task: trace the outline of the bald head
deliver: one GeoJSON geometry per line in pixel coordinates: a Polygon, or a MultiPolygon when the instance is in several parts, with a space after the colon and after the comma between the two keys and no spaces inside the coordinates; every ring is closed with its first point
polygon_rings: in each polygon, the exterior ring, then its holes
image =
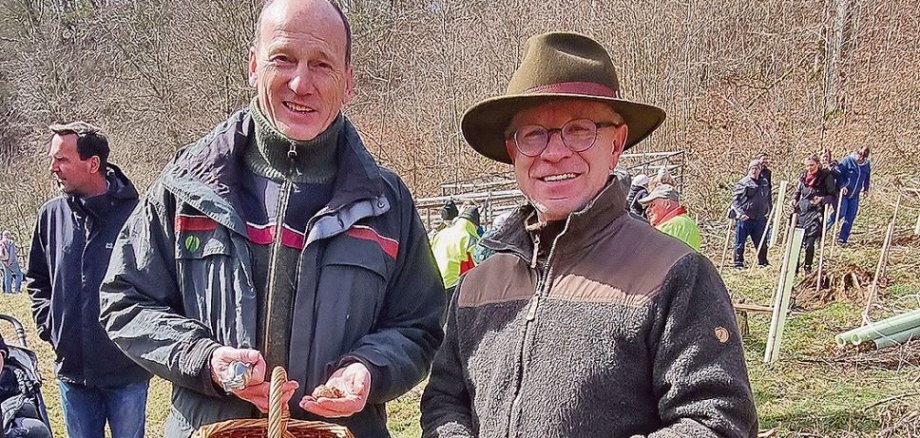
{"type": "Polygon", "coordinates": [[[310,22],[318,18],[328,18],[331,11],[338,20],[342,23],[345,40],[345,64],[350,66],[352,49],[352,36],[350,24],[345,14],[336,2],[332,0],[264,0],[262,9],[259,15],[254,35],[253,46],[258,47],[261,42],[261,34],[267,16],[279,17],[284,16],[290,17],[295,14],[306,22],[310,22]]]}
{"type": "Polygon", "coordinates": [[[347,24],[340,10],[328,0],[273,0],[266,4],[260,15],[256,41],[250,51],[249,71],[250,84],[256,88],[259,107],[272,126],[290,139],[301,141],[313,139],[329,127],[350,98],[353,85],[353,71],[349,62],[350,47],[347,24]]]}

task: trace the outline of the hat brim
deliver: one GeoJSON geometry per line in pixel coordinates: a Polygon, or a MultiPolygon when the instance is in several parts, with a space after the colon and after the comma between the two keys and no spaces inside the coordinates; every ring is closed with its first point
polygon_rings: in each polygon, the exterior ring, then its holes
{"type": "Polygon", "coordinates": [[[650,203],[656,199],[665,199],[658,196],[656,196],[650,195],[645,197],[641,198],[636,201],[637,202],[643,205],[646,205],[650,203]]]}
{"type": "Polygon", "coordinates": [[[461,128],[465,139],[477,152],[486,157],[504,163],[512,163],[505,146],[505,131],[514,115],[527,108],[554,101],[572,99],[581,99],[605,103],[623,117],[628,127],[628,136],[624,148],[624,152],[645,138],[661,125],[665,118],[665,112],[660,108],[650,105],[620,99],[591,95],[551,93],[553,94],[534,94],[503,96],[487,99],[475,105],[465,112],[461,122],[461,128]]]}

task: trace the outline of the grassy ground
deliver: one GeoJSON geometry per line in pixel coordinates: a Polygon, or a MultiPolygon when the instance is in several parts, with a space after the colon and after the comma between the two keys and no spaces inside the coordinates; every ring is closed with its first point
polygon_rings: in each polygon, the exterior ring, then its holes
{"type": "MultiPolygon", "coordinates": [[[[920,345],[876,353],[862,353],[835,350],[832,336],[861,324],[861,303],[833,303],[826,307],[815,311],[793,313],[788,321],[780,360],[770,367],[762,362],[770,315],[751,314],[749,318],[750,334],[745,340],[746,355],[763,431],[774,428],[779,436],[886,437],[920,436],[920,414],[917,407],[920,403],[920,345]]],[[[920,280],[917,276],[920,247],[907,243],[892,247],[887,276],[891,282],[884,290],[880,308],[873,311],[873,318],[878,319],[896,311],[920,307],[920,280]]],[[[874,273],[881,245],[881,232],[866,230],[884,230],[885,217],[890,217],[891,205],[884,197],[873,197],[863,208],[850,246],[831,261],[831,269],[843,263],[854,263],[874,273]]],[[[28,296],[0,295],[0,313],[11,314],[26,323],[30,345],[41,356],[41,370],[46,379],[45,395],[55,431],[60,436],[64,436],[58,393],[53,377],[53,354],[47,345],[38,341],[29,312],[28,296]]],[[[770,250],[772,267],[762,269],[735,271],[726,269],[723,275],[728,288],[734,296],[744,296],[747,303],[770,305],[778,271],[780,248],[770,250]]],[[[420,435],[418,405],[422,389],[422,385],[389,405],[390,427],[395,437],[416,437],[420,435]]],[[[147,411],[149,436],[162,436],[162,424],[168,410],[169,385],[156,378],[152,384],[147,411]]],[[[710,235],[703,251],[717,262],[721,256],[722,236],[710,235]]],[[[906,210],[898,227],[898,237],[906,238],[917,215],[917,210],[906,210]]],[[[7,325],[0,328],[5,339],[12,339],[13,333],[7,325]]]]}

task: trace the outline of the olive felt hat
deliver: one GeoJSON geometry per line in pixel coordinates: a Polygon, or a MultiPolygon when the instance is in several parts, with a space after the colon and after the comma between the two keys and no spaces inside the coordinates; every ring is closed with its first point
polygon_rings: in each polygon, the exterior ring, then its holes
{"type": "Polygon", "coordinates": [[[532,36],[525,44],[521,63],[511,78],[504,95],[487,99],[476,104],[467,110],[462,119],[461,128],[466,141],[480,154],[499,162],[512,163],[505,147],[506,131],[514,115],[522,110],[551,101],[575,98],[601,102],[606,104],[623,117],[628,127],[628,137],[623,149],[628,149],[652,133],[665,120],[665,112],[658,107],[622,99],[616,70],[606,50],[597,42],[586,36],[574,33],[553,32],[532,36]]]}

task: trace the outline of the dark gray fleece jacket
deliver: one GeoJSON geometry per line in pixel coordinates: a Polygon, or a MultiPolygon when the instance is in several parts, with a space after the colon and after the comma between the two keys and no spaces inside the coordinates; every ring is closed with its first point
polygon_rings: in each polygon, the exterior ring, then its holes
{"type": "Polygon", "coordinates": [[[533,208],[523,206],[487,244],[497,253],[462,278],[448,316],[447,337],[435,360],[431,377],[421,402],[423,437],[748,437],[757,435],[757,416],[730,297],[711,262],[678,241],[625,214],[625,196],[620,186],[609,185],[588,207],[569,216],[562,232],[551,242],[539,242],[524,226],[533,219],[533,208]],[[533,253],[543,254],[543,245],[552,245],[544,264],[533,253]]]}

